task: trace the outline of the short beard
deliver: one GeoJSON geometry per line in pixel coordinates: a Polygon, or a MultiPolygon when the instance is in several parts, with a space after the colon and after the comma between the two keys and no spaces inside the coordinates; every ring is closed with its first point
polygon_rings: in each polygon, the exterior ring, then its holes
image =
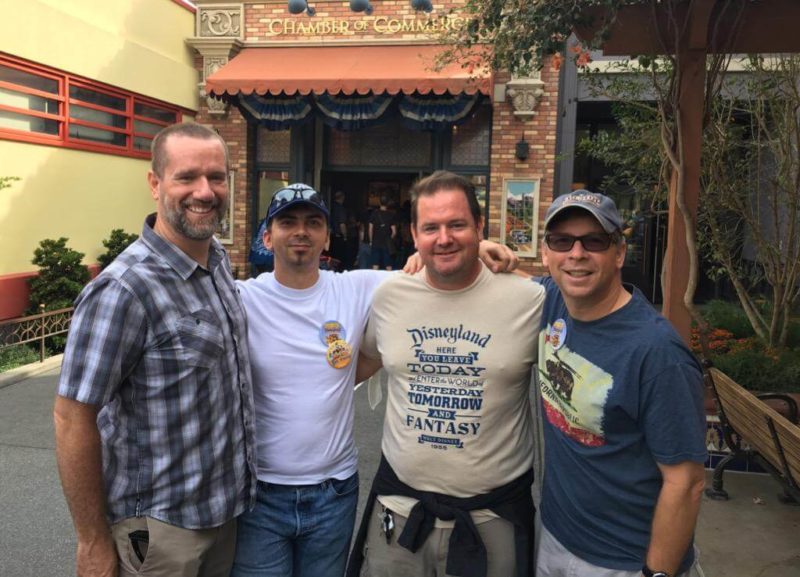
{"type": "Polygon", "coordinates": [[[204,224],[197,224],[190,222],[186,215],[187,209],[177,210],[165,206],[165,212],[164,217],[177,232],[188,239],[195,240],[207,240],[213,236],[219,228],[219,224],[225,216],[228,210],[228,201],[218,204],[208,216],[212,220],[204,224]]]}

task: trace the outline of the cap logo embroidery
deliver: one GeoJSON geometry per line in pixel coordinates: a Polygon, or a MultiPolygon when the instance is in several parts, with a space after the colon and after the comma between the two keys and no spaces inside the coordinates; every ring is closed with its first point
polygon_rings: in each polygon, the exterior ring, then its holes
{"type": "Polygon", "coordinates": [[[571,195],[564,200],[564,204],[579,203],[585,203],[592,204],[599,207],[602,201],[601,198],[594,194],[588,193],[577,194],[571,195]]]}

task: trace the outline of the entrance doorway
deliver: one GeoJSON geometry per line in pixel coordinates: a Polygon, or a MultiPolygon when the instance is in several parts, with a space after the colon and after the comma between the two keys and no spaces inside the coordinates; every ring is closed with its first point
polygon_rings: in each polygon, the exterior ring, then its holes
{"type": "Polygon", "coordinates": [[[342,269],[367,268],[371,267],[371,261],[363,244],[372,242],[368,234],[370,218],[373,212],[380,209],[381,198],[388,202],[389,218],[396,226],[395,253],[393,268],[402,263],[413,248],[410,232],[410,190],[417,180],[428,174],[427,172],[385,172],[323,171],[321,175],[321,189],[332,211],[332,241],[336,241],[335,236],[339,234],[337,218],[333,213],[336,193],[341,190],[344,194],[344,211],[348,220],[347,246],[343,246],[336,242],[332,242],[331,247],[336,257],[343,261],[342,269]]]}

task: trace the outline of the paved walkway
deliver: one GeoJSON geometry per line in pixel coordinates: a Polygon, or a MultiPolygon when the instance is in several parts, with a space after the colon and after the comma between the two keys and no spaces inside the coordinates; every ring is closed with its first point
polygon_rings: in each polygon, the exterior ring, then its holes
{"type": "MultiPolygon", "coordinates": [[[[4,526],[0,532],[0,577],[68,577],[74,574],[74,539],[72,525],[61,493],[55,464],[52,422],[52,405],[59,369],[51,370],[5,386],[4,376],[0,375],[0,509],[4,526]]],[[[783,506],[776,498],[779,488],[771,478],[761,475],[727,474],[725,484],[733,499],[727,502],[704,501],[697,536],[706,577],[800,577],[800,507],[783,506]]],[[[379,458],[382,411],[369,411],[364,390],[357,394],[356,421],[356,440],[361,453],[361,491],[362,505],[379,458]]]]}

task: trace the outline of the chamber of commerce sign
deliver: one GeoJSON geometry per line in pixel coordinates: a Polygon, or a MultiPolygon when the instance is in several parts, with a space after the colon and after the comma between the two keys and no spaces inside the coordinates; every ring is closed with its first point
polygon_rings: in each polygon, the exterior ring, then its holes
{"type": "Polygon", "coordinates": [[[313,19],[303,20],[286,18],[282,19],[269,19],[265,21],[267,30],[265,35],[269,38],[284,35],[326,36],[337,35],[352,35],[362,33],[386,35],[405,34],[435,34],[447,31],[463,25],[465,19],[452,15],[437,17],[426,18],[406,17],[369,17],[358,20],[330,19],[313,19]]]}

